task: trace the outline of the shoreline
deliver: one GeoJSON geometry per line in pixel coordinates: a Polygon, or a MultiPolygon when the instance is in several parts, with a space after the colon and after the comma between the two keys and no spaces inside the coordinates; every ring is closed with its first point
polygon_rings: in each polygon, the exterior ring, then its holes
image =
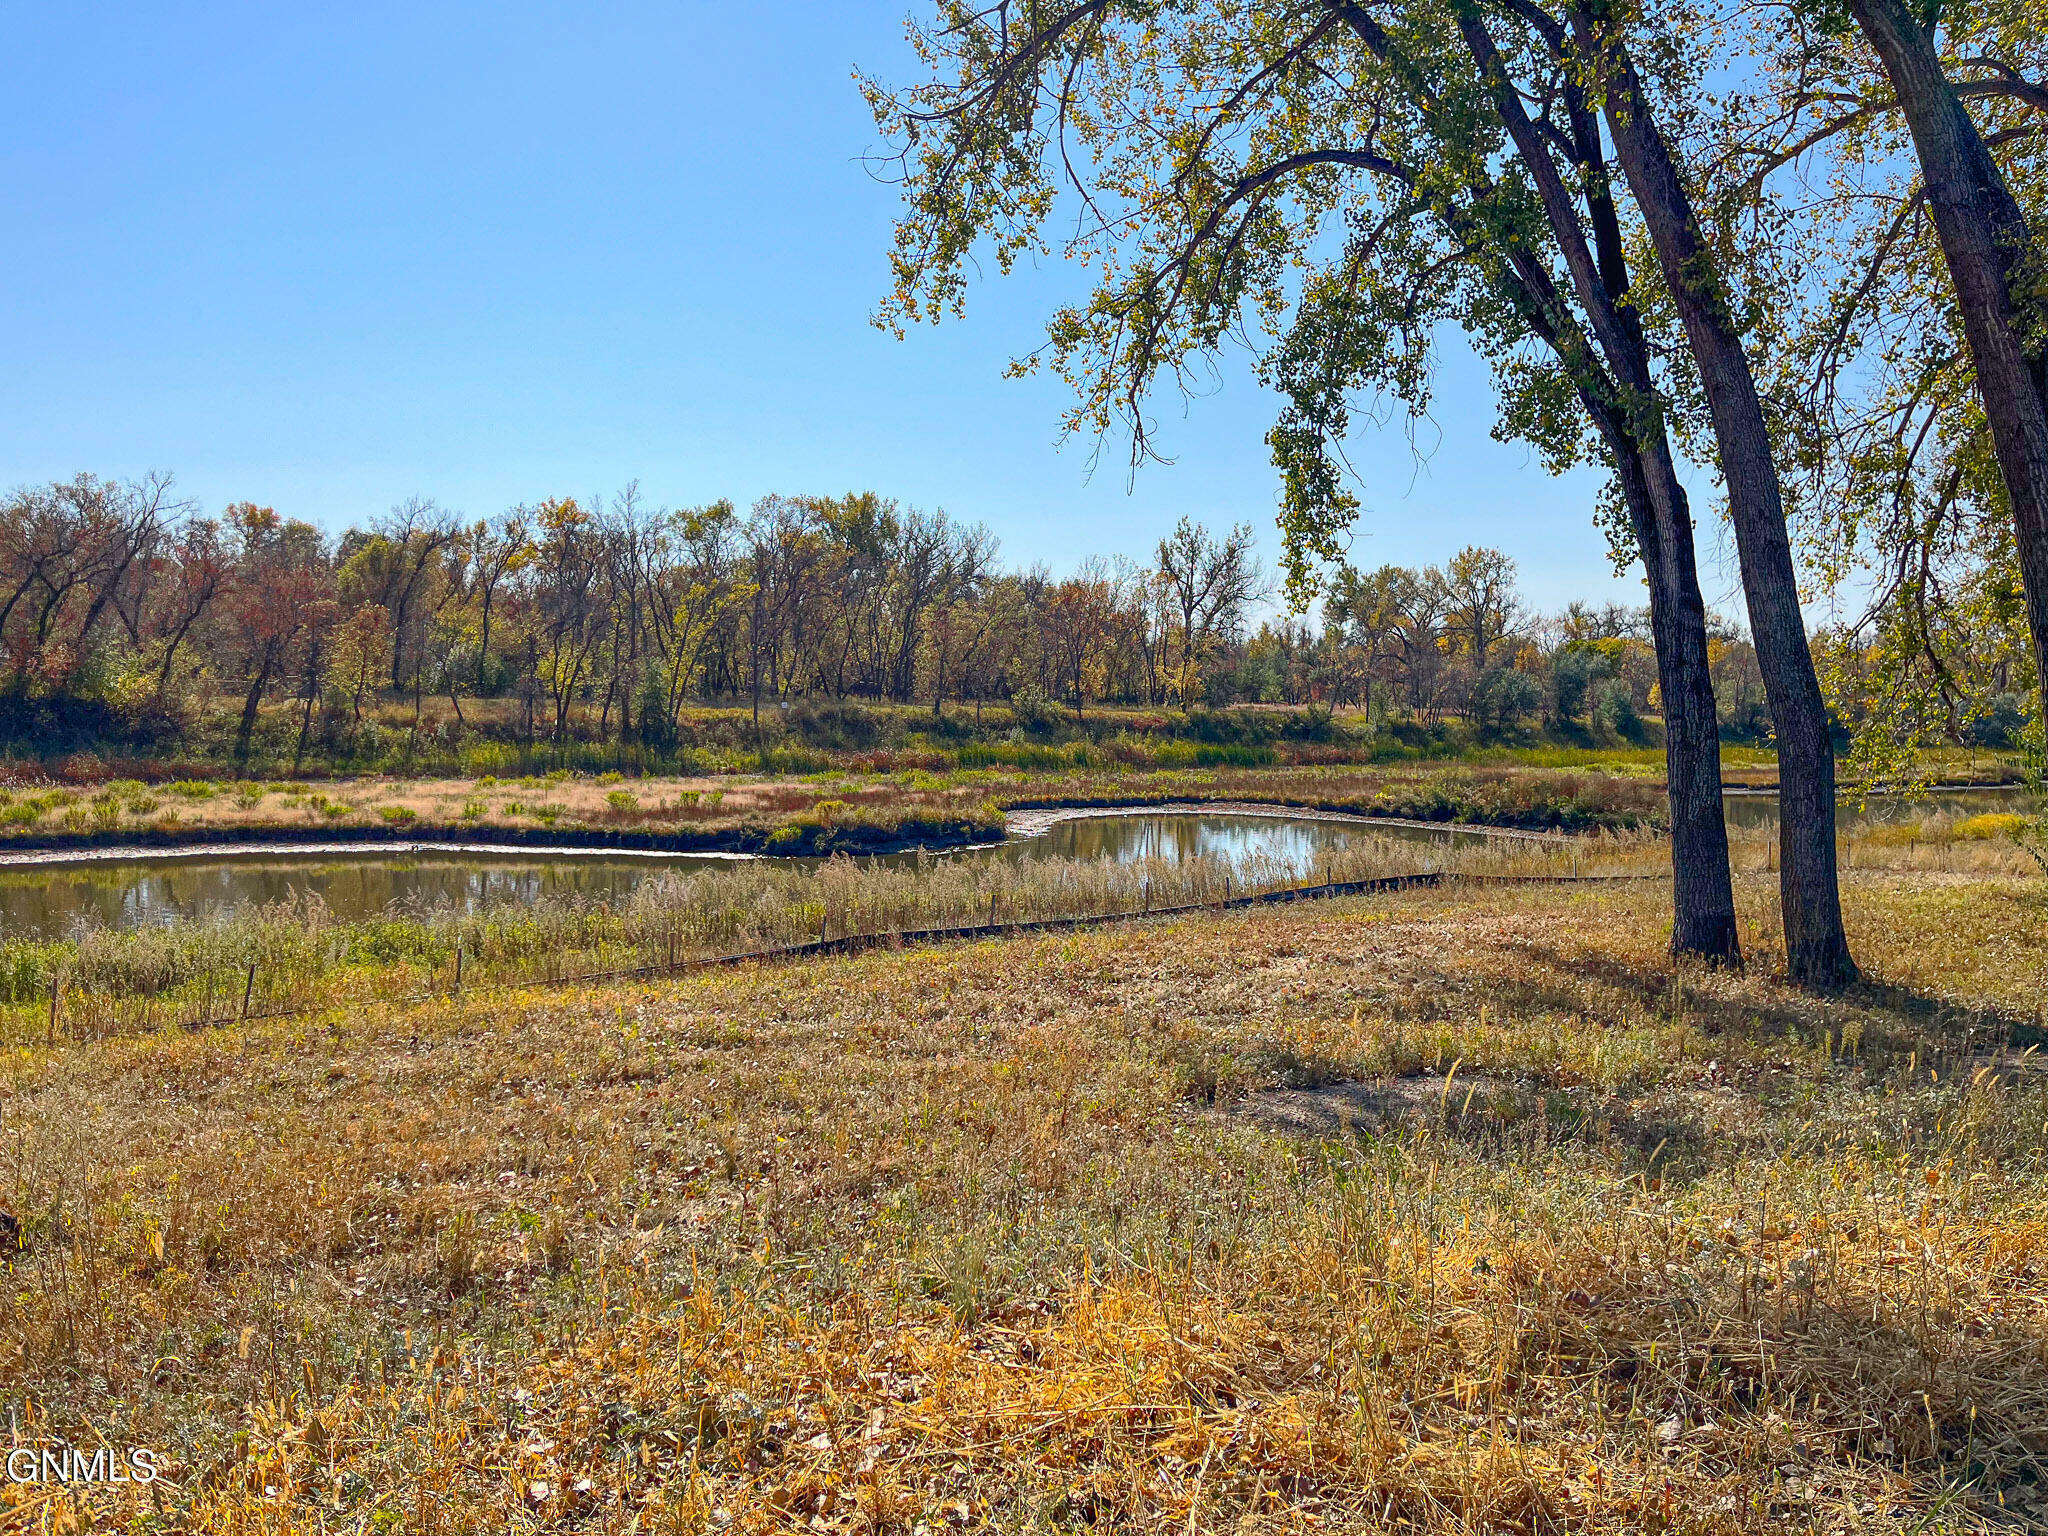
{"type": "Polygon", "coordinates": [[[757,827],[736,827],[717,832],[656,833],[626,829],[517,827],[288,827],[255,825],[197,826],[175,830],[127,829],[0,840],[0,866],[50,861],[48,855],[79,859],[130,859],[189,856],[193,850],[230,856],[269,849],[303,853],[332,850],[418,851],[431,848],[493,848],[512,853],[566,852],[715,857],[824,857],[836,852],[876,854],[971,846],[999,842],[1003,833],[962,823],[910,823],[934,829],[923,835],[880,834],[863,828],[819,828],[822,836],[800,839],[783,850],[771,849],[772,834],[757,827]]]}
{"type": "Polygon", "coordinates": [[[891,840],[781,853],[735,843],[767,841],[759,833],[709,834],[689,842],[648,834],[510,828],[436,836],[435,829],[411,829],[402,834],[386,828],[319,829],[283,836],[278,828],[193,829],[191,833],[101,841],[93,833],[0,849],[0,870],[159,860],[301,858],[335,854],[386,855],[447,855],[505,858],[594,855],[644,859],[693,858],[746,862],[829,857],[834,852],[873,856],[927,851],[938,855],[997,848],[1041,836],[1064,821],[1142,815],[1228,815],[1405,829],[1544,842],[1568,839],[1575,834],[1486,824],[1387,817],[1266,802],[1224,801],[1177,801],[1020,807],[1008,814],[1002,834],[891,840]]]}
{"type": "MultiPolygon", "coordinates": [[[[498,857],[597,855],[647,859],[688,858],[740,861],[898,855],[919,852],[950,854],[1028,841],[1069,820],[1146,815],[1221,815],[1309,821],[1546,842],[1564,841],[1591,831],[1393,816],[1283,801],[1106,799],[1025,801],[1007,809],[1002,831],[962,824],[907,836],[867,835],[859,828],[822,829],[826,835],[775,849],[769,833],[746,827],[702,833],[586,828],[195,827],[173,831],[144,829],[0,840],[0,870],[76,864],[206,858],[314,857],[322,854],[451,855],[498,857]]],[[[1929,795],[2007,791],[2018,785],[1931,785],[1929,795]]],[[[1775,788],[1724,787],[1723,797],[1746,800],[1776,798],[1775,788]]]]}

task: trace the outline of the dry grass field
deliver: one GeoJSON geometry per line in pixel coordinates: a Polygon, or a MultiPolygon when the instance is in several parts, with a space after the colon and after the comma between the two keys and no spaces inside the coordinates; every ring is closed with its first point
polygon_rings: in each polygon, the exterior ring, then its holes
{"type": "Polygon", "coordinates": [[[1871,982],[1827,1001],[1773,983],[1765,883],[1745,875],[1747,973],[1674,972],[1665,956],[1662,884],[1453,888],[700,975],[652,984],[353,1009],[298,1020],[10,1050],[0,1080],[1,1190],[23,1225],[0,1331],[0,1388],[18,1438],[158,1448],[170,1475],[113,1492],[5,1484],[18,1526],[207,1532],[586,1531],[1703,1531],[2017,1529],[2048,1518],[2048,1080],[2035,1075],[2048,983],[2048,913],[2040,880],[1970,871],[1853,871],[1846,877],[1853,936],[1871,982]]]}

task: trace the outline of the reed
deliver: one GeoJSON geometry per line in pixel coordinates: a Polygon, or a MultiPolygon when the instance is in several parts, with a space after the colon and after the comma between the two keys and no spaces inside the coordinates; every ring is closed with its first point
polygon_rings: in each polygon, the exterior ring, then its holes
{"type": "Polygon", "coordinates": [[[1411,839],[1361,834],[1306,869],[1280,859],[1162,858],[1133,862],[921,855],[909,866],[840,856],[814,865],[758,860],[707,871],[657,874],[618,904],[567,897],[483,911],[394,909],[367,921],[341,922],[312,894],[199,922],[124,930],[89,927],[65,942],[0,941],[0,1039],[25,1040],[46,1035],[53,988],[62,1033],[74,1039],[198,1026],[240,1016],[243,996],[257,1017],[331,1004],[390,1001],[450,990],[558,981],[628,971],[656,971],[712,957],[777,950],[816,941],[1133,914],[1219,902],[1284,889],[1431,871],[1555,876],[1656,867],[1658,841],[1648,833],[1602,833],[1569,840],[1520,839],[1434,848],[1411,839]]]}
{"type": "MultiPolygon", "coordinates": [[[[1363,831],[1306,870],[1278,859],[1163,858],[1127,863],[924,854],[908,865],[839,856],[823,862],[751,861],[712,871],[657,874],[619,904],[565,897],[480,912],[395,908],[373,919],[341,922],[312,894],[202,922],[128,930],[88,928],[66,941],[0,940],[0,1041],[42,1039],[50,1032],[52,991],[60,1033],[75,1039],[200,1026],[240,1016],[243,996],[257,1017],[332,1005],[402,1000],[452,990],[563,982],[625,972],[655,972],[716,957],[778,951],[807,943],[1069,919],[1116,917],[1220,902],[1279,890],[1431,871],[1528,879],[1661,874],[1668,869],[1668,844],[1649,829],[1600,830],[1573,837],[1446,840],[1440,847],[1363,831]]],[[[2039,863],[2018,838],[2028,827],[2019,817],[1955,817],[1932,811],[1894,823],[1852,826],[1841,839],[1844,870],[1986,877],[2040,875],[2039,863]]],[[[1775,838],[1769,831],[1737,829],[1730,846],[1738,870],[1774,870],[1775,838]]]]}

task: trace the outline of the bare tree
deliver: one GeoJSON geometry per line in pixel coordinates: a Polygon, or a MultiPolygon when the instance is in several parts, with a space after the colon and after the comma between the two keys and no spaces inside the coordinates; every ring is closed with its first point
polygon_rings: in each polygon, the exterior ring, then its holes
{"type": "Polygon", "coordinates": [[[1218,639],[1236,631],[1247,606],[1268,593],[1254,553],[1255,533],[1249,524],[1235,525],[1221,541],[1183,515],[1172,534],[1160,541],[1156,554],[1158,577],[1170,600],[1179,643],[1179,663],[1175,676],[1175,691],[1184,704],[1190,697],[1203,664],[1218,639]]]}

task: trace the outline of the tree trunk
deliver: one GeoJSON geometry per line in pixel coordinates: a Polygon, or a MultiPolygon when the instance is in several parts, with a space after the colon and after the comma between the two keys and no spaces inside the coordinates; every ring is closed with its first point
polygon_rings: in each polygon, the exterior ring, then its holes
{"type": "Polygon", "coordinates": [[[1666,727],[1665,749],[1674,882],[1672,951],[1718,964],[1741,964],[1720,773],[1718,718],[1708,659],[1704,601],[1698,583],[1689,507],[1660,433],[1657,449],[1634,457],[1618,452],[1621,482],[1648,580],[1652,632],[1666,727]]]}
{"type": "Polygon", "coordinates": [[[1968,113],[1943,73],[1931,30],[1921,26],[1901,0],[1850,0],[1850,9],[1880,59],[1900,103],[1917,151],[1932,215],[1955,290],[1977,382],[2012,511],[2041,707],[2048,716],[2048,351],[2043,348],[2042,328],[2048,325],[2048,297],[2026,291],[2029,265],[2044,259],[2016,199],[1968,113]]]}
{"type": "Polygon", "coordinates": [[[270,644],[263,651],[261,661],[246,697],[236,737],[236,760],[239,766],[247,763],[254,728],[258,717],[260,701],[275,663],[276,647],[270,644]]]}
{"type": "MultiPolygon", "coordinates": [[[[1689,502],[1677,476],[1642,327],[1628,295],[1631,277],[1592,109],[1575,83],[1566,92],[1575,168],[1593,226],[1594,242],[1588,245],[1574,198],[1510,80],[1480,13],[1469,3],[1458,6],[1459,28],[1494,97],[1496,109],[1535,179],[1543,207],[1612,378],[1604,381],[1578,361],[1584,346],[1567,340],[1564,315],[1548,318],[1556,299],[1547,270],[1527,251],[1511,261],[1527,292],[1530,323],[1576,374],[1580,399],[1610,448],[1649,588],[1653,641],[1666,722],[1667,793],[1672,826],[1673,900],[1672,951],[1719,964],[1741,964],[1720,778],[1718,726],[1689,502]]],[[[1473,630],[1476,659],[1482,666],[1489,643],[1481,614],[1475,611],[1473,630]]]]}
{"type": "Polygon", "coordinates": [[[166,694],[175,656],[188,632],[199,616],[200,611],[196,611],[182,621],[167,641],[165,653],[157,681],[156,692],[159,699],[166,694]]]}
{"type": "Polygon", "coordinates": [[[481,625],[475,683],[476,688],[480,695],[485,687],[489,645],[492,601],[494,589],[494,584],[484,587],[481,609],[481,625]]]}
{"type": "Polygon", "coordinates": [[[310,730],[310,719],[317,691],[318,652],[309,658],[307,684],[303,704],[301,725],[295,745],[292,766],[292,774],[295,779],[299,773],[310,730]]]}
{"type": "Polygon", "coordinates": [[[1802,985],[1832,989],[1856,978],[1841,918],[1835,847],[1835,767],[1828,719],[1807,641],[1771,440],[1746,353],[1675,164],[1649,110],[1648,98],[1624,51],[1598,27],[1585,7],[1575,6],[1571,15],[1581,43],[1603,71],[1605,112],[1611,136],[1680,315],[1709,402],[1753,636],[1777,732],[1780,775],[1780,895],[1789,975],[1802,985]]]}

